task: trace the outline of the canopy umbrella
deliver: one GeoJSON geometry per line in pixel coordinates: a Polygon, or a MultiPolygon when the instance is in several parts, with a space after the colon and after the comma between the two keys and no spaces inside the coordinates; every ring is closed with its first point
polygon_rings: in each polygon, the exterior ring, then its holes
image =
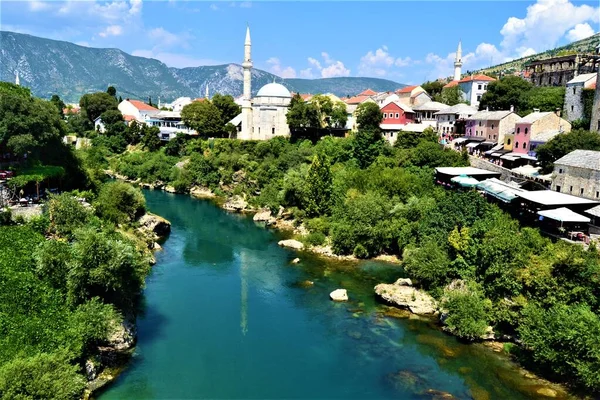
{"type": "Polygon", "coordinates": [[[462,175],[451,178],[451,181],[459,184],[460,186],[465,187],[475,187],[479,182],[479,181],[469,176],[462,174],[462,175]]]}

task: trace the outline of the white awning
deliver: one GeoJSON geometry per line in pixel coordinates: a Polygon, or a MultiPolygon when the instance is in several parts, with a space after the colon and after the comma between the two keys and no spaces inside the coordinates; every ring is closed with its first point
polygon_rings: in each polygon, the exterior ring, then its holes
{"type": "Polygon", "coordinates": [[[473,148],[478,146],[481,144],[478,142],[471,142],[473,143],[469,143],[465,146],[468,148],[473,148]]]}
{"type": "Polygon", "coordinates": [[[505,155],[500,157],[501,159],[510,161],[514,161],[520,158],[518,157],[511,156],[507,155],[505,155]]]}
{"type": "Polygon", "coordinates": [[[468,140],[467,138],[458,138],[454,140],[451,142],[455,144],[460,144],[468,140]]]}
{"type": "Polygon", "coordinates": [[[547,218],[562,222],[574,222],[589,223],[591,219],[576,213],[565,207],[561,207],[561,208],[549,210],[538,211],[537,215],[547,218]]]}

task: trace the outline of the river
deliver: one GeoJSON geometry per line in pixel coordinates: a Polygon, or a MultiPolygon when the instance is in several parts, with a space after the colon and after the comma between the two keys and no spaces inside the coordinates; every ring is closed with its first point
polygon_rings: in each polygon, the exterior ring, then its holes
{"type": "Polygon", "coordinates": [[[147,280],[142,313],[138,319],[138,341],[134,356],[127,368],[108,389],[98,396],[101,400],[134,399],[412,399],[435,398],[433,390],[447,392],[460,399],[535,399],[536,382],[523,378],[522,373],[502,357],[479,345],[465,345],[432,327],[430,321],[413,318],[391,318],[382,314],[389,309],[375,301],[372,288],[379,282],[391,282],[403,275],[398,266],[375,262],[336,262],[281,248],[276,244],[281,235],[256,224],[248,217],[227,213],[209,202],[157,191],[145,191],[149,210],[172,221],[172,232],[157,255],[157,263],[147,280]],[[329,293],[336,288],[348,288],[349,303],[335,303],[329,300],[329,293]],[[296,256],[302,259],[296,266],[290,263],[296,256]]]}

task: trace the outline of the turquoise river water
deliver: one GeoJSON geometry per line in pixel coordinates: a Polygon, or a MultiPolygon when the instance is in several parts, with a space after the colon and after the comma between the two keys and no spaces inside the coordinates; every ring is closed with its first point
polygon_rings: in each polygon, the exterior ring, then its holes
{"type": "Polygon", "coordinates": [[[148,191],[146,195],[149,210],[172,221],[172,232],[157,255],[157,263],[147,281],[142,314],[138,319],[138,341],[134,356],[126,369],[109,388],[99,395],[100,400],[125,399],[422,399],[444,398],[444,391],[459,399],[535,399],[536,382],[524,378],[521,372],[503,358],[480,345],[466,345],[432,327],[432,321],[410,318],[387,317],[391,309],[376,302],[372,288],[379,282],[392,282],[403,274],[398,266],[375,262],[336,262],[278,247],[279,234],[254,223],[251,218],[227,213],[208,201],[195,200],[187,196],[148,191]],[[348,289],[350,302],[336,303],[329,300],[329,292],[340,287],[348,289]],[[296,266],[290,263],[296,256],[302,259],[296,266]]]}

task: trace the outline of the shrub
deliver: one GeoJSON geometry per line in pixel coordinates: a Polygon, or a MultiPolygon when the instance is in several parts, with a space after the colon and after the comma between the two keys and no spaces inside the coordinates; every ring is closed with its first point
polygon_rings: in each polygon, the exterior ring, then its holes
{"type": "Polygon", "coordinates": [[[145,199],[140,189],[136,188],[129,184],[123,182],[115,181],[103,185],[101,189],[95,204],[97,212],[101,217],[106,219],[115,223],[123,223],[135,220],[145,213],[145,199]]]}
{"type": "Polygon", "coordinates": [[[74,197],[68,193],[64,193],[59,195],[51,195],[49,200],[46,204],[47,215],[50,222],[50,231],[64,237],[70,237],[76,229],[84,225],[87,221],[91,214],[91,211],[87,209],[74,197]]]}
{"type": "Polygon", "coordinates": [[[366,248],[361,244],[357,244],[354,249],[353,252],[354,256],[355,256],[360,259],[364,259],[368,257],[370,255],[369,254],[366,248]]]}
{"type": "Polygon", "coordinates": [[[10,209],[9,208],[5,208],[5,209],[0,210],[0,225],[9,225],[11,222],[11,216],[12,214],[10,209]]]}
{"type": "Polygon", "coordinates": [[[478,291],[470,289],[454,290],[447,293],[442,305],[448,311],[448,316],[445,321],[448,330],[458,337],[470,340],[474,340],[478,339],[485,334],[488,323],[488,312],[485,299],[480,295],[478,291]]]}
{"type": "Polygon", "coordinates": [[[303,239],[303,241],[309,245],[318,246],[322,245],[325,242],[326,238],[324,234],[320,232],[313,232],[306,235],[303,239]]]}

